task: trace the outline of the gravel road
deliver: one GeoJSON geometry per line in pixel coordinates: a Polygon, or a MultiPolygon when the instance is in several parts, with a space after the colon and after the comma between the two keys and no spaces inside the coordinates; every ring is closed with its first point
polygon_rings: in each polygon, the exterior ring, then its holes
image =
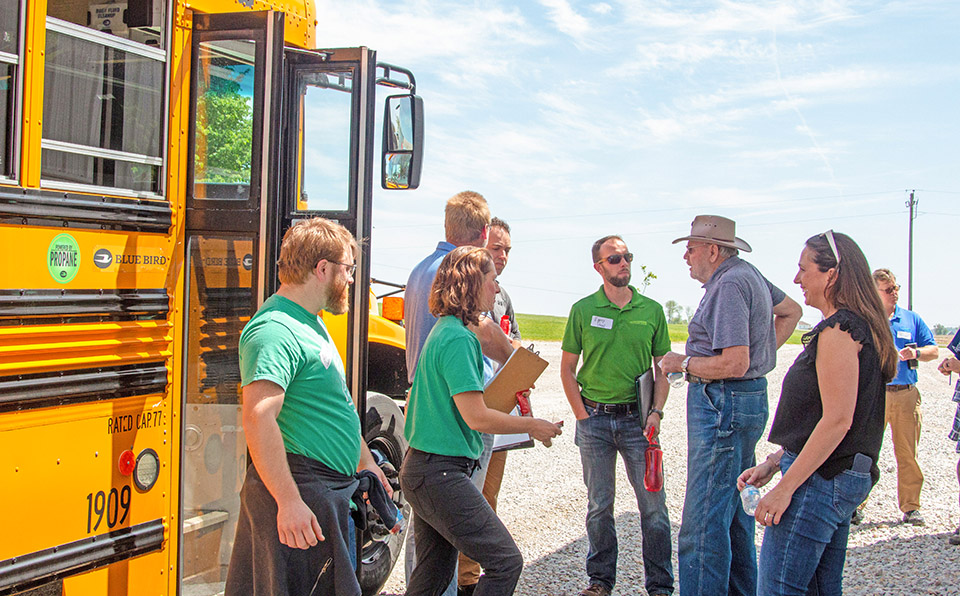
{"type": "MultiPolygon", "coordinates": [[[[955,446],[946,439],[956,408],[948,380],[935,370],[939,360],[920,364],[919,388],[923,399],[924,426],[918,459],[926,478],[921,500],[926,527],[901,524],[896,495],[896,466],[888,430],[881,453],[881,477],[870,496],[865,521],[851,531],[844,580],[845,595],[903,594],[960,595],[960,547],[948,545],[947,538],[959,523],[955,446]]],[[[539,446],[509,454],[498,511],[523,553],[525,566],[516,594],[525,596],[574,595],[587,584],[584,565],[587,548],[584,524],[586,501],[578,450],[573,441],[574,421],[559,381],[560,343],[537,343],[541,354],[550,362],[534,393],[533,403],[537,416],[566,422],[565,432],[550,449],[539,446]]],[[[676,542],[683,505],[686,467],[685,389],[671,389],[660,434],[664,450],[665,487],[672,528],[674,569],[676,573],[676,542]]],[[[622,468],[618,469],[616,515],[620,545],[616,595],[644,594],[639,519],[632,491],[622,468]]],[[[787,345],[778,352],[778,368],[768,375],[770,391],[770,420],[777,406],[782,378],[802,347],[787,345]]],[[[381,594],[398,596],[404,593],[402,554],[400,561],[381,594]]],[[[756,451],[760,461],[775,448],[762,439],[756,451]]],[[[682,344],[674,344],[674,350],[682,352],[682,344]]],[[[940,359],[949,355],[943,349],[940,359]]],[[[761,534],[756,535],[759,550],[761,534]]]]}

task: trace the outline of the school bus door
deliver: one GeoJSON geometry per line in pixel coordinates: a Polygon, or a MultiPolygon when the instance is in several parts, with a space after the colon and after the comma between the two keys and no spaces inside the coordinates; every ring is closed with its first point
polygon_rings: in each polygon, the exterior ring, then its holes
{"type": "Polygon", "coordinates": [[[241,419],[240,380],[237,347],[240,332],[263,298],[266,285],[265,248],[272,241],[277,192],[276,181],[278,128],[274,123],[280,96],[279,80],[283,46],[283,15],[277,11],[222,14],[195,14],[191,54],[190,129],[187,171],[185,247],[184,342],[182,365],[179,576],[180,594],[200,595],[222,593],[239,511],[239,494],[248,460],[241,419]]]}

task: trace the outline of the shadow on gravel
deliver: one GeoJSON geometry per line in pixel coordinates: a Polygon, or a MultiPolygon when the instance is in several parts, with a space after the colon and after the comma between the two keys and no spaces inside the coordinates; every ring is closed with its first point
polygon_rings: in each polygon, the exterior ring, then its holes
{"type": "MultiPolygon", "coordinates": [[[[586,535],[582,534],[577,540],[560,545],[553,552],[531,561],[525,561],[524,570],[516,591],[516,596],[576,596],[587,584],[588,580],[585,570],[585,564],[588,547],[586,535]]],[[[645,595],[640,522],[638,512],[622,512],[616,519],[619,548],[617,578],[614,595],[645,595]]],[[[677,566],[676,555],[676,534],[679,530],[679,519],[671,521],[672,564],[675,575],[677,566]]],[[[576,522],[583,525],[583,517],[576,522]]]]}
{"type": "MultiPolygon", "coordinates": [[[[960,596],[960,586],[957,579],[957,561],[960,556],[960,547],[948,544],[949,532],[941,532],[902,538],[895,537],[868,545],[848,548],[844,574],[844,595],[849,596],[863,596],[881,594],[918,594],[944,596],[960,596]]],[[[878,523],[875,527],[884,527],[892,524],[878,523]]],[[[870,524],[864,524],[864,529],[869,528],[870,524]]]]}

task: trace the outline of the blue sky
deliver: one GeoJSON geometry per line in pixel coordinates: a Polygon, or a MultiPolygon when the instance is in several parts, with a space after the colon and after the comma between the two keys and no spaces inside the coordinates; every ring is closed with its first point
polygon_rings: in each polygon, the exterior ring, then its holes
{"type": "MultiPolygon", "coordinates": [[[[890,267],[904,285],[900,304],[907,306],[908,189],[916,189],[920,216],[915,220],[913,306],[929,324],[960,324],[958,259],[952,249],[960,214],[960,6],[951,0],[900,2],[829,0],[762,2],[688,0],[576,2],[569,0],[518,2],[361,1],[340,3],[317,0],[319,47],[367,46],[377,50],[379,59],[413,69],[425,107],[425,158],[421,187],[414,192],[376,191],[373,240],[373,276],[398,281],[443,238],[443,206],[447,197],[466,188],[485,194],[493,213],[512,224],[514,251],[501,279],[519,312],[565,315],[573,302],[600,286],[588,252],[594,239],[610,233],[621,233],[639,263],[658,275],[645,294],[663,303],[670,299],[695,308],[703,292],[682,261],[683,247],[670,241],[686,234],[696,213],[720,214],[737,220],[738,232],[755,250],[744,256],[801,304],[802,295],[792,281],[804,239],[829,228],[848,233],[861,245],[872,267],[890,267]]],[[[803,319],[814,324],[820,315],[807,306],[803,319]]]]}

